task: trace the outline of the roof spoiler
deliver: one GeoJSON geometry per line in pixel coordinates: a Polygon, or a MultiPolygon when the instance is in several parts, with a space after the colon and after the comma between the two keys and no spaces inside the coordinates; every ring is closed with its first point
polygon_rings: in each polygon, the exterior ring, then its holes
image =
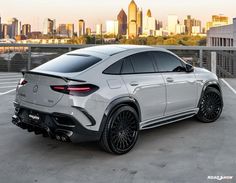
{"type": "Polygon", "coordinates": [[[39,75],[52,77],[57,78],[59,78],[65,81],[66,82],[71,81],[84,82],[86,81],[74,79],[70,78],[57,75],[50,74],[38,72],[30,71],[22,71],[22,75],[24,76],[26,74],[30,74],[39,75]]]}

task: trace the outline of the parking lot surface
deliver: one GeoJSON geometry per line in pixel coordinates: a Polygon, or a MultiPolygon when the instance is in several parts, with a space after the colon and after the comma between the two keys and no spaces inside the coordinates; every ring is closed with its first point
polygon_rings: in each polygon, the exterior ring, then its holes
{"type": "MultiPolygon", "coordinates": [[[[102,183],[108,182],[137,183],[149,182],[166,183],[191,183],[220,182],[208,179],[208,176],[233,176],[233,180],[224,180],[224,182],[236,182],[236,94],[222,81],[222,86],[225,106],[221,117],[217,122],[209,124],[203,124],[194,119],[190,119],[157,128],[150,130],[142,131],[138,141],[134,149],[126,155],[118,156],[106,153],[95,143],[74,144],[61,142],[30,133],[15,126],[11,122],[11,118],[14,111],[12,103],[15,95],[15,86],[21,76],[19,73],[0,73],[0,183],[31,183],[35,182],[46,183],[87,183],[91,182],[102,183]]],[[[224,79],[234,89],[236,89],[236,79],[224,79]]]]}

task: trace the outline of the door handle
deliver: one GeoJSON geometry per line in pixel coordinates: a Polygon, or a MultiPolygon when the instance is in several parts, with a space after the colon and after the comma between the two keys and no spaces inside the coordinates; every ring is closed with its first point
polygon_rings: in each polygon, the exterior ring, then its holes
{"type": "Polygon", "coordinates": [[[138,86],[139,85],[138,82],[134,81],[129,84],[132,86],[138,86]]]}
{"type": "Polygon", "coordinates": [[[170,82],[174,82],[174,79],[170,77],[168,77],[167,76],[166,81],[172,83],[170,82]]]}

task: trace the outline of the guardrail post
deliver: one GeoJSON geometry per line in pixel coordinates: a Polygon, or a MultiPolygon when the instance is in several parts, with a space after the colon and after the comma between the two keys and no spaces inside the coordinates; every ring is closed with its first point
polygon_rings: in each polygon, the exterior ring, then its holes
{"type": "Polygon", "coordinates": [[[10,56],[10,48],[8,48],[8,53],[7,66],[7,71],[10,72],[11,63],[10,56]]]}
{"type": "Polygon", "coordinates": [[[216,64],[217,56],[216,52],[211,52],[211,72],[212,72],[216,74],[216,64]]]}
{"type": "Polygon", "coordinates": [[[203,67],[203,50],[201,48],[199,51],[199,63],[200,65],[198,66],[203,67]]]}
{"type": "Polygon", "coordinates": [[[28,49],[28,57],[27,70],[30,70],[31,68],[31,46],[29,46],[28,49]]]}
{"type": "Polygon", "coordinates": [[[72,47],[70,45],[68,48],[69,53],[70,52],[72,51],[72,47]]]}

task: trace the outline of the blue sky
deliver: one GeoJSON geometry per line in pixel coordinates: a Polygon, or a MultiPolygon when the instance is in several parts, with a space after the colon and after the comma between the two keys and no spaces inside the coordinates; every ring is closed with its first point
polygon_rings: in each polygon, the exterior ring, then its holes
{"type": "MultiPolygon", "coordinates": [[[[79,19],[84,19],[86,22],[86,26],[94,28],[95,23],[103,23],[107,20],[116,19],[116,16],[122,7],[127,13],[128,5],[131,0],[59,0],[1,0],[0,13],[4,22],[6,22],[7,18],[16,17],[24,23],[31,23],[33,27],[33,30],[42,29],[43,19],[47,17],[56,18],[58,24],[70,22],[75,23],[79,19]]],[[[190,14],[199,19],[203,20],[204,23],[210,19],[212,14],[223,14],[229,16],[231,19],[236,16],[236,0],[163,0],[136,0],[136,4],[146,13],[147,9],[150,8],[154,17],[165,22],[167,21],[168,14],[177,14],[182,21],[186,15],[190,14]]]]}

